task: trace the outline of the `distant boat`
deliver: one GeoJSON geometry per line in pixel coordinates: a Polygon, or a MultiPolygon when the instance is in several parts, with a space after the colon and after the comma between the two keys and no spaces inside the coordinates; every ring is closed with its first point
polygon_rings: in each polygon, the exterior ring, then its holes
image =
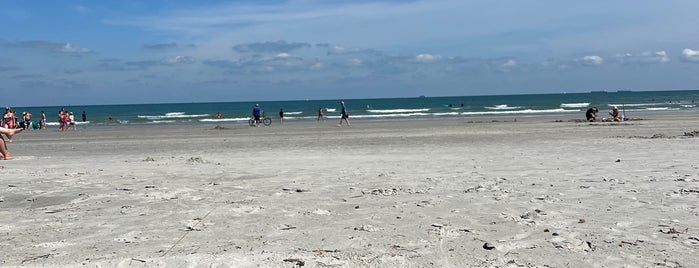
{"type": "Polygon", "coordinates": [[[423,95],[420,95],[419,98],[427,98],[423,95]]]}

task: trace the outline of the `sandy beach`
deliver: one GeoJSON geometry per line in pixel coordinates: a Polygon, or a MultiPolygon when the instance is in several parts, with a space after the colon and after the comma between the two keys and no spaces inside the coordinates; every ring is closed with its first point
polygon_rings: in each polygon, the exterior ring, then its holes
{"type": "Polygon", "coordinates": [[[699,118],[693,113],[643,115],[641,121],[582,123],[572,115],[557,117],[511,117],[375,122],[354,121],[351,127],[337,127],[335,120],[251,128],[240,125],[83,129],[67,132],[29,130],[15,136],[8,146],[15,160],[0,161],[0,266],[127,267],[592,267],[692,267],[699,263],[699,142],[699,118]]]}

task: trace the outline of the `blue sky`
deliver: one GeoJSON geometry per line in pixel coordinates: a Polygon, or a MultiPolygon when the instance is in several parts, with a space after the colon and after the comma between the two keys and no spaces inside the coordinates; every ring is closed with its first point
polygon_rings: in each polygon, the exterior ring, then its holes
{"type": "Polygon", "coordinates": [[[293,1],[190,1],[162,0],[78,1],[0,0],[0,105],[13,106],[275,100],[361,98],[585,92],[593,90],[642,90],[699,89],[699,0],[647,1],[473,0],[369,1],[303,0],[293,1]]]}

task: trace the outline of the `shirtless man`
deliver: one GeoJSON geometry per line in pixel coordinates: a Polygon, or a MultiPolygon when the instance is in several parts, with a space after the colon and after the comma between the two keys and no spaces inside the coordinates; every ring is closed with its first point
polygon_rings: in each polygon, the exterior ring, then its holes
{"type": "Polygon", "coordinates": [[[24,129],[28,129],[32,127],[31,124],[32,114],[28,112],[23,112],[24,129]]]}

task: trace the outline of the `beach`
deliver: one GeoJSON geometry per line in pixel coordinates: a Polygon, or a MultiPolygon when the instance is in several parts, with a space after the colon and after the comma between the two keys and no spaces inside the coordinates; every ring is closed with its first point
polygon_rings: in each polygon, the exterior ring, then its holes
{"type": "Polygon", "coordinates": [[[690,267],[699,263],[699,142],[699,119],[695,113],[646,113],[637,121],[588,123],[577,119],[580,115],[514,117],[469,117],[440,120],[351,121],[352,127],[337,127],[334,120],[252,128],[239,124],[143,127],[85,128],[67,132],[27,130],[15,136],[8,146],[15,160],[0,162],[0,266],[125,267],[585,267],[690,267]]]}

